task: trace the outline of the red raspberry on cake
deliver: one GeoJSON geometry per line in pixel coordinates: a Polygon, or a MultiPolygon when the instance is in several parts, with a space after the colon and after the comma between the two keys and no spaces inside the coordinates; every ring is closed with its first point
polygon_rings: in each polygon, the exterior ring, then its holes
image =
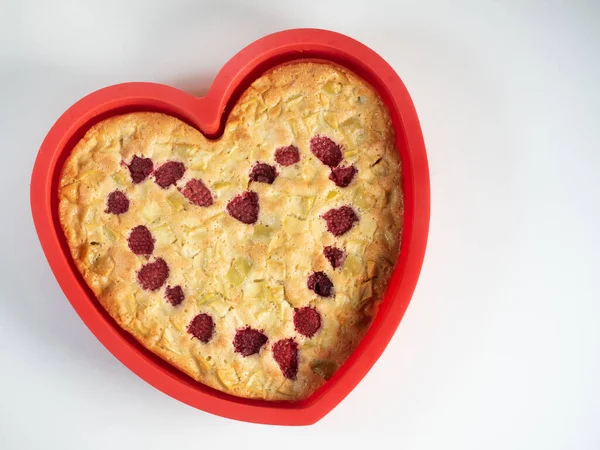
{"type": "Polygon", "coordinates": [[[135,155],[132,160],[128,166],[133,184],[138,184],[148,177],[152,173],[153,169],[153,163],[151,159],[142,157],[135,155]]]}
{"type": "Polygon", "coordinates": [[[297,147],[293,145],[289,145],[291,146],[277,148],[275,152],[275,161],[282,166],[289,166],[299,162],[300,158],[299,151],[297,147]]]}
{"type": "Polygon", "coordinates": [[[117,215],[125,213],[129,210],[129,201],[127,197],[123,192],[117,190],[110,193],[107,199],[107,207],[105,212],[117,215]]]}
{"type": "Polygon", "coordinates": [[[162,258],[158,258],[155,262],[144,264],[137,274],[137,280],[143,289],[151,291],[155,291],[164,285],[169,275],[169,268],[166,262],[162,258]]]}
{"type": "Polygon", "coordinates": [[[196,206],[207,207],[213,205],[213,198],[211,193],[202,180],[198,179],[192,179],[187,182],[185,186],[181,191],[183,196],[196,206]]]}
{"type": "Polygon", "coordinates": [[[179,162],[172,161],[168,161],[162,165],[154,171],[154,176],[156,184],[165,189],[172,185],[175,185],[178,180],[182,178],[185,172],[185,167],[183,163],[179,162]]]}
{"type": "Polygon", "coordinates": [[[247,191],[232,198],[227,205],[227,210],[230,215],[239,221],[246,224],[254,224],[258,220],[259,208],[259,202],[258,195],[252,191],[247,191]]]}
{"type": "Polygon", "coordinates": [[[310,148],[313,154],[324,164],[330,167],[337,167],[343,158],[341,147],[328,137],[322,136],[315,136],[310,141],[310,148]]]}
{"type": "Polygon", "coordinates": [[[328,231],[335,236],[340,236],[348,232],[359,219],[356,213],[351,207],[346,205],[341,207],[332,209],[325,213],[322,217],[326,222],[327,228],[328,231]]]}
{"type": "Polygon", "coordinates": [[[235,351],[245,357],[247,357],[259,353],[260,349],[267,343],[267,336],[262,332],[247,326],[246,328],[238,329],[236,332],[233,343],[235,351]]]}
{"type": "Polygon", "coordinates": [[[181,304],[185,298],[183,290],[181,286],[176,286],[172,287],[168,285],[165,290],[165,297],[168,302],[174,306],[181,304]]]}
{"type": "Polygon", "coordinates": [[[128,238],[128,245],[130,249],[134,254],[139,255],[149,255],[153,253],[155,240],[152,235],[148,228],[142,225],[139,225],[132,229],[128,238]]]}
{"type": "Polygon", "coordinates": [[[323,272],[315,272],[309,276],[307,282],[307,287],[321,297],[328,297],[332,296],[333,292],[333,284],[329,277],[323,272]]]}
{"type": "Polygon", "coordinates": [[[318,311],[312,307],[301,307],[303,308],[296,309],[294,313],[294,325],[296,331],[304,336],[309,338],[315,335],[315,333],[321,328],[321,317],[318,311]]]}
{"type": "Polygon", "coordinates": [[[195,316],[192,320],[188,326],[187,330],[193,337],[197,339],[201,342],[206,344],[211,340],[214,334],[215,324],[213,318],[209,315],[205,313],[202,313],[195,316]]]}
{"type": "Polygon", "coordinates": [[[264,163],[257,162],[250,170],[249,177],[251,181],[269,184],[272,184],[278,175],[275,167],[268,164],[264,163]]]}
{"type": "Polygon", "coordinates": [[[326,246],[323,251],[324,255],[330,263],[333,269],[338,268],[342,266],[346,256],[344,251],[338,248],[331,246],[326,246]]]}
{"type": "Polygon", "coordinates": [[[349,166],[347,167],[339,167],[333,168],[330,174],[329,179],[333,181],[338,187],[347,187],[351,182],[358,170],[353,166],[349,166]]]}
{"type": "Polygon", "coordinates": [[[279,366],[281,371],[285,378],[295,380],[298,372],[298,344],[291,338],[288,339],[280,340],[273,345],[272,350],[273,357],[279,366]]]}

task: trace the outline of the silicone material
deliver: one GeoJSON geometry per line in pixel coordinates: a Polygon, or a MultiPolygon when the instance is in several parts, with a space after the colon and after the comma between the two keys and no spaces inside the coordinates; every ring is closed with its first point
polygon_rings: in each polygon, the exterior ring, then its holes
{"type": "Polygon", "coordinates": [[[419,121],[408,91],[394,70],[376,53],[359,42],[341,34],[318,29],[295,29],[269,35],[247,46],[224,65],[205,97],[196,98],[169,86],[150,83],[124,83],[99,90],[78,101],[61,116],[48,133],[39,151],[33,170],[30,190],[32,213],[38,236],[53,273],[73,307],[88,327],[110,352],[137,375],[161,391],[196,408],[225,417],[251,422],[282,425],[306,425],[314,423],[331,411],[362,379],[381,355],[398,326],[409,303],[421,269],[428,234],[430,193],[427,158],[419,121]],[[113,115],[134,111],[157,111],[176,116],[195,127],[209,137],[218,137],[236,100],[255,78],[274,66],[299,59],[316,59],[334,62],[347,67],[371,83],[378,91],[390,110],[397,137],[397,146],[403,162],[402,172],[405,201],[405,219],[400,256],[377,316],[362,342],[350,358],[327,383],[308,399],[297,402],[271,402],[241,399],[214,390],[194,381],[143,347],[113,321],[99,304],[75,268],[59,223],[57,211],[57,184],[63,163],[74,146],[93,124],[113,115]]]}

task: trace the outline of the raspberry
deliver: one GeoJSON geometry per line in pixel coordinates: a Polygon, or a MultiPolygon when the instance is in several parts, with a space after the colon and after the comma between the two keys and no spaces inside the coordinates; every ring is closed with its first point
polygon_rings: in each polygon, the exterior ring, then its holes
{"type": "Polygon", "coordinates": [[[318,295],[322,297],[328,297],[332,296],[333,285],[331,281],[327,275],[323,272],[315,272],[310,275],[307,281],[307,287],[318,295]]]}
{"type": "Polygon", "coordinates": [[[145,158],[134,155],[132,160],[128,167],[131,175],[132,181],[135,185],[141,182],[153,171],[153,161],[149,158],[145,158]]]}
{"type": "Polygon", "coordinates": [[[249,176],[250,180],[252,181],[270,184],[272,184],[277,176],[277,172],[274,166],[264,163],[257,162],[251,169],[249,176]]]}
{"type": "Polygon", "coordinates": [[[215,326],[212,318],[209,314],[201,313],[194,317],[188,326],[187,331],[203,343],[208,343],[211,339],[213,335],[215,326]]]}
{"type": "Polygon", "coordinates": [[[346,205],[347,206],[342,206],[336,209],[332,209],[325,213],[322,217],[326,222],[328,231],[335,236],[339,236],[344,234],[351,229],[355,222],[358,222],[359,218],[351,207],[346,205]]]}
{"type": "Polygon", "coordinates": [[[253,224],[257,221],[259,212],[259,202],[258,195],[252,191],[246,191],[230,200],[227,205],[227,210],[230,215],[241,222],[247,224],[253,224]]]}
{"type": "Polygon", "coordinates": [[[297,332],[309,338],[315,334],[321,326],[321,316],[315,308],[311,307],[301,307],[303,308],[296,309],[294,315],[294,325],[297,332]]]}
{"type": "Polygon", "coordinates": [[[292,380],[296,379],[298,368],[298,345],[291,337],[277,342],[273,345],[272,350],[273,357],[278,364],[285,378],[292,379],[292,380]]]}
{"type": "Polygon", "coordinates": [[[277,148],[275,152],[275,161],[279,164],[283,166],[288,166],[299,162],[300,158],[299,151],[297,147],[293,145],[289,145],[291,146],[277,148]]]}
{"type": "Polygon", "coordinates": [[[155,240],[152,235],[148,228],[142,225],[138,225],[132,229],[128,238],[128,245],[130,249],[134,254],[139,255],[151,255],[154,249],[154,244],[155,240]]]}
{"type": "Polygon", "coordinates": [[[332,169],[329,179],[333,181],[337,186],[342,187],[347,187],[351,182],[354,176],[357,172],[357,169],[353,166],[349,166],[347,167],[337,167],[332,169]]]}
{"type": "Polygon", "coordinates": [[[129,200],[123,192],[117,190],[110,193],[107,200],[107,208],[104,212],[119,215],[117,214],[122,214],[128,211],[129,207],[129,200]]]}
{"type": "Polygon", "coordinates": [[[331,265],[335,269],[341,267],[345,259],[345,255],[344,251],[338,248],[331,246],[326,246],[323,251],[324,256],[327,258],[331,265]]]}
{"type": "Polygon", "coordinates": [[[174,306],[180,305],[184,299],[184,294],[181,286],[176,286],[172,287],[167,285],[165,293],[166,300],[174,306]]]}
{"type": "Polygon", "coordinates": [[[186,183],[185,187],[181,191],[184,197],[188,199],[192,204],[203,207],[207,207],[213,205],[213,198],[211,193],[202,180],[198,179],[191,179],[186,183]]]}
{"type": "Polygon", "coordinates": [[[324,164],[331,167],[337,167],[343,158],[342,154],[341,147],[329,138],[322,136],[315,136],[310,141],[310,148],[313,154],[324,164]]]}
{"type": "Polygon", "coordinates": [[[169,275],[169,269],[167,264],[162,258],[158,258],[155,262],[144,264],[137,274],[138,281],[143,289],[153,291],[158,290],[166,281],[169,275]]]}
{"type": "Polygon", "coordinates": [[[172,161],[168,161],[159,167],[154,173],[155,178],[155,182],[163,189],[175,184],[183,175],[185,171],[185,167],[183,163],[179,162],[172,161]]]}
{"type": "Polygon", "coordinates": [[[234,338],[233,343],[235,351],[245,357],[258,353],[262,347],[268,340],[266,335],[260,331],[253,329],[248,326],[248,327],[242,329],[238,329],[234,338]]]}

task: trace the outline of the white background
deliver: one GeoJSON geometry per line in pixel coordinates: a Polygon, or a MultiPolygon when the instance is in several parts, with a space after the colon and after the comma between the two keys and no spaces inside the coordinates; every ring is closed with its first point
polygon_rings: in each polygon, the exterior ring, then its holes
{"type": "Polygon", "coordinates": [[[0,1],[0,173],[1,187],[0,250],[0,449],[265,449],[375,448],[426,449],[538,449],[591,450],[600,448],[600,290],[597,278],[600,274],[600,3],[596,0],[348,1],[224,1],[207,4],[197,1],[164,1],[24,2],[0,1]],[[79,320],[53,278],[36,237],[30,215],[28,182],[38,147],[56,118],[78,98],[105,85],[134,80],[166,83],[199,95],[206,91],[219,67],[246,44],[273,31],[308,26],[332,29],[357,38],[381,54],[400,74],[412,95],[421,120],[430,159],[432,198],[430,241],[421,279],[401,326],[380,361],[349,397],[317,425],[307,428],[272,427],[240,423],[209,415],[177,402],[143,382],[111,356],[79,320]]]}

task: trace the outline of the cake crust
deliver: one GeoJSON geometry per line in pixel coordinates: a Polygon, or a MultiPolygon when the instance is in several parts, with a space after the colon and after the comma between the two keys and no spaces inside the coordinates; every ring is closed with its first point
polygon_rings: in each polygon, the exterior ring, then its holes
{"type": "Polygon", "coordinates": [[[198,131],[177,118],[158,113],[142,112],[116,116],[92,126],[64,163],[58,192],[60,221],[74,261],[83,278],[112,318],[147,348],[200,383],[237,396],[273,400],[297,400],[307,398],[341,366],[360,342],[376,313],[399,252],[403,218],[400,163],[389,113],[374,89],[350,71],[332,64],[303,62],[283,65],[261,76],[244,92],[229,116],[222,138],[211,142],[198,131]],[[321,272],[331,283],[328,292],[322,277],[321,272]]]}

